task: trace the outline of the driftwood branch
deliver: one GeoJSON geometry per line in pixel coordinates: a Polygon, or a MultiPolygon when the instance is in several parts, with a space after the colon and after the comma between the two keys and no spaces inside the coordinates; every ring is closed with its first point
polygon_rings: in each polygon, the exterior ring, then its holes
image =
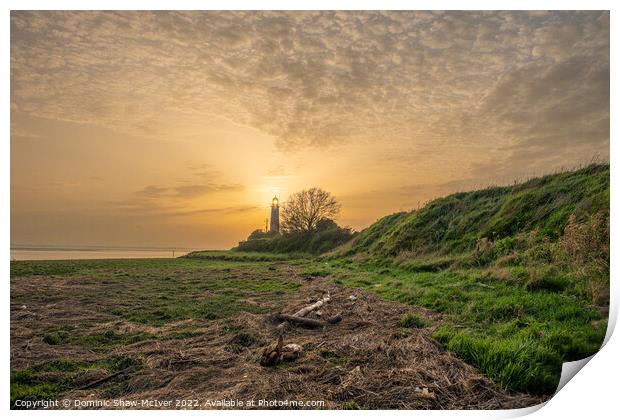
{"type": "Polygon", "coordinates": [[[309,318],[305,316],[330,301],[330,296],[328,291],[326,296],[312,304],[301,309],[292,315],[284,314],[274,314],[276,320],[281,321],[277,328],[278,334],[278,340],[264,348],[260,361],[261,366],[272,366],[284,361],[296,360],[302,354],[303,350],[300,345],[293,343],[283,346],[283,328],[290,323],[309,328],[323,327],[340,322],[343,319],[340,313],[325,320],[309,318]]]}
{"type": "Polygon", "coordinates": [[[320,327],[328,325],[328,323],[324,321],[292,315],[280,314],[276,316],[279,321],[285,322],[289,322],[303,326],[314,328],[316,327],[320,327]]]}
{"type": "MultiPolygon", "coordinates": [[[[297,318],[302,318],[313,311],[319,308],[331,300],[329,293],[324,298],[320,299],[311,305],[305,307],[301,309],[292,315],[291,316],[297,318]]],[[[285,320],[277,326],[277,329],[282,330],[290,320],[285,320]]],[[[301,325],[305,325],[310,326],[309,324],[304,321],[299,322],[295,322],[301,325]]],[[[317,325],[313,325],[316,327],[317,325]]]]}
{"type": "Polygon", "coordinates": [[[311,312],[319,308],[324,304],[330,301],[330,296],[328,292],[327,296],[319,300],[313,304],[305,307],[293,314],[293,316],[298,317],[303,317],[310,313],[311,312]]]}

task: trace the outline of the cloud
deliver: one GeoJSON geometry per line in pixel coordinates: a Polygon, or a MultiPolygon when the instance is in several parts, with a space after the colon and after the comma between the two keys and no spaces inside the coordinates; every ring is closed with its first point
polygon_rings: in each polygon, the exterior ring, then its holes
{"type": "Polygon", "coordinates": [[[207,194],[216,192],[239,191],[243,189],[243,186],[239,184],[196,184],[194,185],[186,185],[178,187],[173,188],[172,190],[175,196],[183,198],[190,198],[199,197],[207,194]]]}
{"type": "Polygon", "coordinates": [[[149,185],[140,190],[135,192],[135,196],[142,198],[156,198],[160,197],[169,191],[169,188],[155,186],[153,185],[149,185]]]}
{"type": "Polygon", "coordinates": [[[132,193],[128,198],[118,201],[113,204],[117,210],[135,212],[153,213],[173,215],[180,215],[214,211],[222,211],[225,209],[195,210],[187,211],[179,210],[187,207],[191,202],[194,199],[217,193],[235,192],[243,190],[244,186],[240,184],[229,184],[208,183],[204,184],[189,184],[178,186],[163,186],[149,185],[139,190],[132,193]]]}
{"type": "MultiPolygon", "coordinates": [[[[570,154],[573,146],[584,153],[605,151],[609,142],[609,12],[600,12],[210,12],[25,12],[11,13],[11,38],[12,110],[44,117],[97,124],[135,135],[157,138],[176,138],[183,135],[200,142],[202,125],[213,114],[260,130],[275,137],[283,150],[350,143],[395,145],[410,144],[413,149],[449,155],[451,147],[482,147],[489,152],[466,164],[471,168],[496,160],[508,163],[551,158],[558,162],[570,154]],[[186,128],[180,135],[178,126],[186,128]]],[[[207,183],[176,190],[179,195],[203,194],[211,188],[207,183]]]]}
{"type": "Polygon", "coordinates": [[[260,206],[250,205],[243,205],[224,207],[214,207],[185,209],[181,206],[177,205],[160,203],[147,203],[143,201],[135,200],[128,200],[122,202],[116,207],[111,210],[111,214],[120,214],[125,216],[132,215],[138,215],[145,218],[171,218],[192,216],[196,215],[223,214],[231,215],[249,213],[260,209],[260,206]]]}
{"type": "Polygon", "coordinates": [[[235,214],[240,214],[252,212],[261,208],[259,206],[249,205],[243,205],[241,206],[237,206],[218,208],[203,208],[191,210],[173,210],[165,211],[158,213],[159,216],[176,217],[194,215],[198,215],[214,213],[235,214]]]}

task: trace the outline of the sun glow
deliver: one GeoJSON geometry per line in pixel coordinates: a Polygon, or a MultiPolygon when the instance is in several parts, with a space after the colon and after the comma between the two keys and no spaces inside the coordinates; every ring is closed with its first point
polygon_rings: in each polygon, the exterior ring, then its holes
{"type": "Polygon", "coordinates": [[[537,16],[519,12],[439,12],[429,15],[419,12],[358,13],[252,12],[80,12],[70,13],[15,11],[11,16],[11,242],[24,244],[147,245],[180,244],[203,249],[232,247],[254,230],[265,227],[274,195],[283,204],[292,193],[316,186],[332,193],[343,207],[336,222],[361,230],[386,214],[418,207],[429,199],[483,185],[508,183],[555,168],[579,165],[586,156],[609,157],[609,12],[552,12],[537,16]],[[188,39],[209,42],[209,48],[199,48],[188,39]],[[275,14],[279,26],[295,30],[273,31],[275,14]],[[428,32],[438,24],[439,33],[428,32]]]}

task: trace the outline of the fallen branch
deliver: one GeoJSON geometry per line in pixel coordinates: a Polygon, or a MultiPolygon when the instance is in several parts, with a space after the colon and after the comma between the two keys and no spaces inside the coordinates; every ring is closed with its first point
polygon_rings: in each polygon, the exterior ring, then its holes
{"type": "Polygon", "coordinates": [[[305,316],[311,312],[319,308],[324,304],[330,301],[330,296],[328,292],[327,296],[319,300],[313,304],[303,308],[292,315],[298,317],[303,317],[305,316]]]}
{"type": "MultiPolygon", "coordinates": [[[[326,303],[330,301],[330,296],[329,291],[324,298],[320,299],[311,305],[305,307],[301,309],[292,315],[289,315],[293,317],[302,318],[306,316],[306,315],[319,308],[326,303]]],[[[284,329],[289,321],[290,320],[285,320],[278,325],[276,329],[280,330],[284,329]]],[[[297,322],[303,325],[303,320],[302,322],[297,322]]]]}
{"type": "Polygon", "coordinates": [[[289,322],[303,326],[314,328],[317,327],[327,326],[329,324],[325,321],[319,320],[297,316],[293,315],[279,314],[275,317],[280,321],[285,322],[289,322]]]}

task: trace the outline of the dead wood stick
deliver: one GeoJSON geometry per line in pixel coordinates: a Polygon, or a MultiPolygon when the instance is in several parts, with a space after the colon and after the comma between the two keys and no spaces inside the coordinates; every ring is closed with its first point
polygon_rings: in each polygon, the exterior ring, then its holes
{"type": "Polygon", "coordinates": [[[303,326],[314,328],[315,327],[320,327],[328,325],[328,323],[324,321],[301,317],[293,315],[277,314],[277,319],[284,322],[289,322],[303,326]]]}
{"type": "MultiPolygon", "coordinates": [[[[296,317],[302,318],[306,315],[315,310],[319,308],[324,304],[330,301],[330,296],[328,292],[326,297],[323,298],[312,304],[301,309],[291,316],[296,317]]],[[[285,328],[288,321],[284,321],[277,326],[277,330],[281,330],[285,328]]]]}
{"type": "Polygon", "coordinates": [[[135,366],[131,366],[126,368],[109,375],[105,377],[78,388],[78,390],[83,390],[91,388],[107,381],[110,380],[135,368],[135,366]]]}
{"type": "Polygon", "coordinates": [[[328,295],[325,297],[319,300],[313,304],[305,307],[293,314],[293,316],[299,317],[303,317],[307,315],[309,313],[319,308],[324,304],[330,301],[330,296],[328,292],[328,295]]]}

